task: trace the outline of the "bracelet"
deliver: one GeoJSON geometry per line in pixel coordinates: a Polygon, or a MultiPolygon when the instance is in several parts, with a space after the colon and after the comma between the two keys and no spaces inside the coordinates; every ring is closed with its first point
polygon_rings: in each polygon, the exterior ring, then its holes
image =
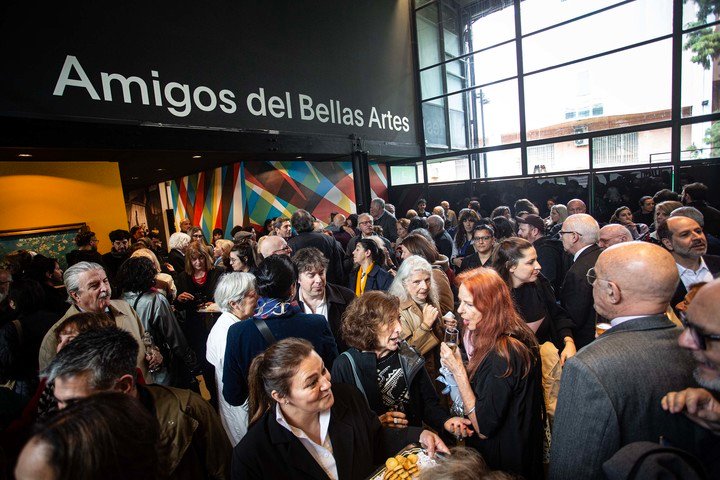
{"type": "Polygon", "coordinates": [[[432,328],[427,329],[423,328],[424,324],[420,323],[422,324],[419,327],[419,329],[425,332],[432,332],[432,328]]]}
{"type": "Polygon", "coordinates": [[[476,408],[476,404],[468,411],[463,413],[467,416],[468,416],[474,412],[476,408]]]}

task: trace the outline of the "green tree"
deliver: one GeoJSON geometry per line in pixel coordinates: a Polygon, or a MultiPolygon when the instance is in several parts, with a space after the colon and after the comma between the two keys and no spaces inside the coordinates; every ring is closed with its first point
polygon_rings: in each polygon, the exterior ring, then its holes
{"type": "MultiPolygon", "coordinates": [[[[720,32],[716,32],[712,26],[694,31],[688,34],[688,38],[685,44],[685,48],[693,52],[692,62],[702,65],[704,69],[709,70],[713,62],[720,53],[720,32]]],[[[698,5],[697,20],[686,25],[686,29],[702,25],[706,23],[706,18],[710,15],[714,15],[717,19],[720,12],[720,0],[690,0],[698,5]]]]}

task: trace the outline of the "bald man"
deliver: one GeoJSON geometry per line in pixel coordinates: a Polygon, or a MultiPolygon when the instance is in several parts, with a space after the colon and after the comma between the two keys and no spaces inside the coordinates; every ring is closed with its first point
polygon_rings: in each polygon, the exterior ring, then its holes
{"type": "Polygon", "coordinates": [[[657,442],[661,436],[674,446],[695,454],[703,451],[696,442],[696,434],[702,435],[698,426],[681,416],[670,416],[661,408],[661,400],[666,392],[680,390],[692,385],[693,358],[677,344],[680,330],[664,315],[679,279],[672,255],[660,247],[644,242],[629,242],[610,247],[600,255],[594,268],[588,272],[587,282],[592,283],[595,306],[599,314],[610,320],[613,326],[564,365],[551,442],[550,479],[604,479],[602,464],[624,446],[637,441],[657,442]],[[637,281],[649,277],[652,281],[637,281]]]}
{"type": "Polygon", "coordinates": [[[663,399],[663,408],[674,414],[682,414],[704,428],[720,434],[720,403],[717,397],[720,389],[720,318],[717,314],[720,309],[720,279],[716,279],[701,288],[693,299],[687,312],[686,326],[679,339],[680,346],[691,352],[696,362],[694,377],[703,388],[690,388],[677,392],[669,392],[663,399]],[[710,390],[716,391],[714,396],[710,390]]]}
{"type": "Polygon", "coordinates": [[[559,234],[565,251],[573,257],[573,263],[565,275],[560,294],[560,301],[570,315],[574,325],[574,337],[577,348],[580,349],[594,340],[597,316],[593,306],[592,289],[585,279],[586,272],[594,266],[601,250],[596,243],[599,237],[599,227],[596,220],[588,214],[576,214],[568,217],[563,223],[559,234]]]}
{"type": "Polygon", "coordinates": [[[292,249],[288,245],[287,241],[282,236],[277,235],[262,237],[265,238],[259,246],[259,253],[264,258],[274,254],[281,254],[290,256],[292,253],[292,249]]]}
{"type": "Polygon", "coordinates": [[[689,217],[681,216],[672,216],[657,228],[657,235],[663,246],[673,255],[680,278],[680,282],[670,302],[674,309],[685,297],[692,286],[697,283],[711,281],[714,275],[720,272],[720,256],[707,255],[707,241],[701,225],[695,220],[689,217]]]}
{"type": "Polygon", "coordinates": [[[610,224],[603,227],[599,230],[599,238],[597,243],[599,247],[606,248],[616,244],[633,241],[633,237],[632,234],[625,226],[617,224],[610,224]]]}
{"type": "Polygon", "coordinates": [[[584,201],[576,198],[571,200],[567,204],[568,215],[580,214],[584,214],[588,211],[586,205],[584,201]]]}

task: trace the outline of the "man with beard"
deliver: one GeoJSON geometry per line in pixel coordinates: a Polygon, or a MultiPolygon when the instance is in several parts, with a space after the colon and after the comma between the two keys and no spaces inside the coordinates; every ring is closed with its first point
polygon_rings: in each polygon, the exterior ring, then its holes
{"type": "MultiPolygon", "coordinates": [[[[129,256],[128,248],[130,244],[131,234],[126,230],[119,229],[109,232],[109,238],[111,242],[111,251],[103,255],[102,258],[105,269],[111,282],[113,281],[121,265],[129,256]]],[[[132,227],[136,229],[140,227],[132,227]]]]}
{"type": "MultiPolygon", "coordinates": [[[[137,314],[128,303],[122,300],[111,300],[111,294],[112,290],[106,274],[102,266],[91,262],[81,262],[68,268],[64,275],[64,282],[72,304],[62,318],[52,326],[43,339],[39,354],[39,367],[41,372],[47,367],[56,355],[58,343],[56,335],[56,330],[67,317],[81,312],[104,313],[112,319],[118,327],[131,333],[133,337],[141,347],[137,357],[137,365],[141,370],[147,383],[152,383],[152,378],[148,372],[142,338],[145,331],[137,314]]],[[[160,364],[162,358],[151,353],[150,368],[160,364]]]]}
{"type": "Polygon", "coordinates": [[[707,249],[707,241],[702,228],[696,221],[688,217],[669,217],[666,222],[658,227],[657,234],[662,244],[672,255],[675,260],[678,272],[681,280],[671,301],[671,305],[674,309],[683,299],[692,286],[698,283],[711,281],[714,274],[720,272],[720,256],[706,255],[707,249]]]}
{"type": "Polygon", "coordinates": [[[697,363],[696,369],[693,373],[696,380],[703,388],[690,388],[676,392],[670,392],[663,398],[662,405],[664,409],[674,414],[681,413],[694,422],[720,435],[720,403],[717,398],[720,387],[720,319],[717,313],[720,309],[720,279],[716,279],[700,289],[688,308],[687,316],[682,316],[685,329],[679,338],[680,346],[689,350],[697,363]]]}

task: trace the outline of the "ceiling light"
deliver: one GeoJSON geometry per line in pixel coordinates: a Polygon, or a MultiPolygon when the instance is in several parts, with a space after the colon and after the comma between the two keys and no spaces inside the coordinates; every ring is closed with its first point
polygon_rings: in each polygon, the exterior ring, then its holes
{"type": "Polygon", "coordinates": [[[21,154],[16,155],[21,158],[31,158],[32,156],[32,154],[25,153],[21,153],[21,154]]]}
{"type": "Polygon", "coordinates": [[[296,159],[300,159],[304,158],[300,155],[296,156],[296,159]]]}
{"type": "Polygon", "coordinates": [[[156,171],[158,172],[162,172],[166,170],[163,168],[157,168],[156,171]]]}
{"type": "Polygon", "coordinates": [[[133,176],[132,175],[131,180],[137,180],[140,178],[137,176],[133,176]]]}
{"type": "Polygon", "coordinates": [[[194,159],[198,159],[202,158],[202,155],[193,155],[192,158],[194,159]]]}

